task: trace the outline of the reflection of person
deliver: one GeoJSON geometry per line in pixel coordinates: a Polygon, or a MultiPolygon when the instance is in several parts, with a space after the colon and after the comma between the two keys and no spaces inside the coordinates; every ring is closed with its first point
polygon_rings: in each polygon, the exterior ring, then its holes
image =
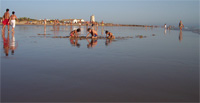
{"type": "Polygon", "coordinates": [[[54,23],[55,26],[57,22],[57,21],[55,18],[54,23]]]}
{"type": "Polygon", "coordinates": [[[79,27],[77,30],[74,30],[70,32],[70,38],[77,37],[78,37],[78,32],[82,31],[81,30],[79,27]]]}
{"type": "Polygon", "coordinates": [[[164,31],[164,34],[168,33],[167,32],[166,28],[164,31]]]}
{"type": "Polygon", "coordinates": [[[181,31],[182,29],[183,27],[184,29],[184,26],[181,20],[180,19],[179,27],[181,31]]]}
{"type": "Polygon", "coordinates": [[[9,19],[12,26],[12,32],[14,32],[15,24],[16,23],[15,19],[17,19],[18,22],[18,20],[17,16],[16,16],[14,11],[13,10],[11,17],[10,15],[10,19],[9,19]]]}
{"type": "Polygon", "coordinates": [[[15,37],[13,36],[10,43],[10,49],[13,56],[14,54],[15,49],[16,51],[17,46],[15,42],[15,37]]]}
{"type": "Polygon", "coordinates": [[[101,29],[101,35],[105,34],[104,33],[104,26],[102,26],[101,29]]]}
{"type": "Polygon", "coordinates": [[[79,28],[81,28],[82,23],[80,19],[79,24],[79,28]]]}
{"type": "Polygon", "coordinates": [[[10,19],[9,9],[6,9],[6,11],[3,16],[2,21],[3,21],[2,24],[3,24],[2,31],[4,31],[6,24],[8,28],[8,33],[9,31],[9,17],[10,19]]]}
{"type": "Polygon", "coordinates": [[[61,30],[60,29],[60,25],[57,25],[57,31],[61,30]]]}
{"type": "Polygon", "coordinates": [[[60,23],[58,19],[56,21],[56,25],[60,25],[60,23]]]}
{"type": "Polygon", "coordinates": [[[79,48],[80,46],[79,42],[78,44],[78,39],[71,39],[70,37],[70,41],[71,45],[79,48]]]}
{"type": "Polygon", "coordinates": [[[98,35],[97,31],[93,30],[89,28],[88,29],[87,31],[89,32],[86,37],[86,39],[89,35],[90,33],[92,37],[93,38],[97,38],[98,36],[98,35]]]}
{"type": "Polygon", "coordinates": [[[107,31],[105,31],[106,35],[106,38],[111,39],[115,39],[115,37],[111,32],[107,31]],[[108,35],[108,36],[107,37],[107,35],[108,35]]]}
{"type": "Polygon", "coordinates": [[[44,25],[44,34],[46,34],[46,25],[44,25]]]}
{"type": "Polygon", "coordinates": [[[4,52],[7,57],[9,54],[9,45],[10,47],[9,42],[10,44],[9,37],[9,31],[8,34],[7,39],[5,36],[5,32],[2,33],[3,44],[4,52]]]}
{"type": "Polygon", "coordinates": [[[106,45],[107,46],[112,43],[112,39],[108,39],[106,38],[105,46],[106,45]]]}
{"type": "Polygon", "coordinates": [[[180,30],[179,37],[179,42],[181,42],[183,38],[182,34],[182,30],[180,30]]]}
{"type": "Polygon", "coordinates": [[[88,48],[94,48],[97,44],[97,40],[95,39],[96,40],[92,39],[91,38],[91,42],[87,39],[88,42],[87,47],[88,48]]]}

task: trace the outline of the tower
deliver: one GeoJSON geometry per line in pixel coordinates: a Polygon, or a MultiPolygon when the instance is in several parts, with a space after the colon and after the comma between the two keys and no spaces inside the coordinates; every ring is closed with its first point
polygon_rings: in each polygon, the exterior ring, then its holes
{"type": "Polygon", "coordinates": [[[90,18],[90,22],[95,22],[95,16],[93,14],[90,18]]]}

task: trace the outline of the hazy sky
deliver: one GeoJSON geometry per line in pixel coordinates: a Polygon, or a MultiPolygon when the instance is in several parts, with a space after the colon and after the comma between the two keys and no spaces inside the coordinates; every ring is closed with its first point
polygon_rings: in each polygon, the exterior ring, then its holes
{"type": "Polygon", "coordinates": [[[100,21],[105,20],[103,21],[111,23],[131,24],[135,24],[158,25],[164,25],[165,23],[169,25],[177,25],[181,19],[185,25],[191,26],[195,26],[199,25],[199,4],[200,6],[199,0],[1,0],[1,17],[7,8],[10,8],[10,13],[15,10],[17,17],[27,17],[39,19],[45,19],[43,18],[52,19],[62,19],[75,18],[79,19],[81,18],[85,20],[89,20],[91,15],[94,14],[96,19],[96,21],[100,21]]]}

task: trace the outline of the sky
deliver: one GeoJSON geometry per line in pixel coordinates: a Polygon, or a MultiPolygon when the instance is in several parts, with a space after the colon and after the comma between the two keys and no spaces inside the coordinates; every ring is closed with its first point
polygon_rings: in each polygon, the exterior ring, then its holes
{"type": "Polygon", "coordinates": [[[10,8],[10,13],[15,10],[17,17],[26,17],[38,19],[71,19],[83,19],[87,21],[90,21],[90,16],[94,14],[96,21],[103,21],[107,23],[126,24],[149,25],[164,25],[165,23],[168,25],[178,25],[179,21],[182,20],[184,25],[193,26],[199,26],[199,4],[200,6],[199,0],[0,0],[0,15],[2,16],[7,8],[10,8]]]}

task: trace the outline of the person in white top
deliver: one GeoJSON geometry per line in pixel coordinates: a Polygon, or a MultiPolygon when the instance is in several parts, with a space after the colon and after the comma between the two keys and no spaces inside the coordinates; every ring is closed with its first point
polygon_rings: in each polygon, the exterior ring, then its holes
{"type": "Polygon", "coordinates": [[[167,25],[165,23],[164,28],[167,29],[167,25]]]}
{"type": "Polygon", "coordinates": [[[15,28],[16,22],[15,20],[16,18],[18,22],[18,20],[17,16],[16,16],[14,11],[13,11],[11,16],[10,17],[10,22],[12,26],[12,31],[13,33],[15,28]]]}

